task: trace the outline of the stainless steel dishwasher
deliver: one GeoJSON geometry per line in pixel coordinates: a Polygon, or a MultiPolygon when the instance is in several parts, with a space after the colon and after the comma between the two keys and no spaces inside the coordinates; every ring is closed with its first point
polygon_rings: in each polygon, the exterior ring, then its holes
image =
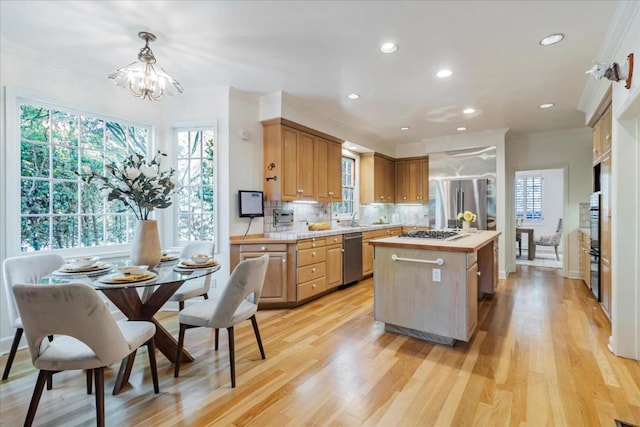
{"type": "Polygon", "coordinates": [[[343,234],[343,284],[346,285],[358,281],[362,279],[362,235],[361,231],[356,233],[343,234]]]}

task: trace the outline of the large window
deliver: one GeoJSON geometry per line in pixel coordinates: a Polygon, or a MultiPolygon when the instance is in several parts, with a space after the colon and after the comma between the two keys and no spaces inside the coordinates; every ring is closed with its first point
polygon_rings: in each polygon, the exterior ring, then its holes
{"type": "Polygon", "coordinates": [[[353,214],[354,210],[355,180],[355,161],[353,158],[342,156],[342,202],[333,203],[332,210],[334,215],[349,214],[353,214]]]}
{"type": "Polygon", "coordinates": [[[177,194],[178,214],[178,240],[182,241],[195,240],[214,240],[215,232],[216,202],[216,179],[217,175],[215,133],[213,128],[197,129],[180,130],[176,131],[177,143],[177,169],[181,185],[181,191],[177,194]]]}
{"type": "Polygon", "coordinates": [[[543,219],[542,214],[542,189],[543,178],[540,176],[521,176],[515,178],[515,214],[516,218],[528,221],[540,221],[543,219]]]}
{"type": "Polygon", "coordinates": [[[107,202],[95,186],[83,183],[75,173],[86,166],[103,174],[105,164],[118,161],[134,152],[146,154],[149,136],[149,128],[107,120],[91,115],[38,105],[32,102],[22,102],[20,106],[20,222],[21,252],[128,243],[132,238],[133,218],[125,209],[121,202],[107,202]]]}

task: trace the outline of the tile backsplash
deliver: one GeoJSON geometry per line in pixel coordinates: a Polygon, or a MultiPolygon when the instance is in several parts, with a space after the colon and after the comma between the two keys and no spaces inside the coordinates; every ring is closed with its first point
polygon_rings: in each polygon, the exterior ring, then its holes
{"type": "MultiPolygon", "coordinates": [[[[332,222],[331,203],[299,203],[276,201],[265,201],[264,233],[300,232],[307,231],[307,222],[332,222]],[[288,209],[293,210],[294,216],[293,224],[278,227],[274,226],[273,215],[273,209],[288,209]]],[[[383,204],[361,205],[357,217],[361,224],[370,224],[376,222],[381,218],[387,223],[418,224],[429,225],[428,205],[403,205],[383,204]]],[[[332,226],[334,228],[338,225],[334,218],[332,226]]]]}

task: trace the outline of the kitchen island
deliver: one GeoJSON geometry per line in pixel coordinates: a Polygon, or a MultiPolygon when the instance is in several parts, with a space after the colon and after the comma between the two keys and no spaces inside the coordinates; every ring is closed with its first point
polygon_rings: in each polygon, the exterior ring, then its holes
{"type": "Polygon", "coordinates": [[[441,240],[398,236],[373,240],[369,243],[374,247],[374,319],[386,323],[384,329],[443,344],[454,345],[456,340],[468,342],[476,329],[478,318],[478,297],[484,295],[492,295],[497,287],[498,231],[479,231],[466,234],[455,240],[441,240]]]}

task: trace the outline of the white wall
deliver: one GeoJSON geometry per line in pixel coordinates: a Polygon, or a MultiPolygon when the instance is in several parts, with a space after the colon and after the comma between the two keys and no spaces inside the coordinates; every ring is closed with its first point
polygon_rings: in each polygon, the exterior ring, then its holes
{"type": "MultiPolygon", "coordinates": [[[[564,247],[563,268],[563,276],[579,278],[579,243],[578,239],[579,217],[579,203],[588,202],[592,189],[591,175],[592,171],[592,131],[588,128],[571,130],[512,136],[507,135],[506,154],[506,168],[507,172],[506,183],[508,190],[506,199],[507,219],[509,226],[505,230],[508,270],[511,272],[515,271],[515,244],[514,181],[516,171],[543,169],[563,169],[565,176],[564,184],[563,219],[563,243],[564,247]]],[[[553,232],[558,219],[552,221],[553,232]]]]}
{"type": "MultiPolygon", "coordinates": [[[[543,196],[542,203],[542,221],[524,221],[523,227],[534,229],[534,236],[554,235],[558,224],[558,219],[563,218],[564,208],[564,169],[545,169],[543,170],[536,170],[516,171],[516,178],[523,176],[542,176],[542,192],[543,196]]],[[[526,238],[522,240],[522,248],[528,247],[528,241],[526,238]]],[[[559,251],[563,251],[563,240],[559,246],[559,251]]]]}

